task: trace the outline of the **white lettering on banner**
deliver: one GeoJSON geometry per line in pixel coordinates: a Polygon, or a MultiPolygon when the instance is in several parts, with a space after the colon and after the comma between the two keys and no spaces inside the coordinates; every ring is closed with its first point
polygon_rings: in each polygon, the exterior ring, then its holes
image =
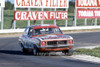
{"type": "Polygon", "coordinates": [[[69,1],[70,0],[15,0],[15,7],[18,8],[16,7],[21,8],[68,8],[69,6],[68,7],[69,3],[68,5],[69,1]]]}
{"type": "Polygon", "coordinates": [[[5,7],[5,0],[0,0],[0,5],[1,7],[5,7]]]}
{"type": "Polygon", "coordinates": [[[77,0],[79,1],[78,5],[81,6],[97,6],[97,0],[77,0]]]}
{"type": "Polygon", "coordinates": [[[0,23],[1,21],[1,6],[0,8],[0,23]]]}
{"type": "Polygon", "coordinates": [[[45,18],[48,19],[48,12],[44,12],[44,20],[45,18]]]}
{"type": "Polygon", "coordinates": [[[98,0],[99,4],[100,6],[100,0],[98,0]]]}
{"type": "Polygon", "coordinates": [[[100,9],[77,9],[77,17],[78,19],[87,18],[100,18],[100,9]]]}
{"type": "Polygon", "coordinates": [[[17,20],[20,20],[20,16],[19,18],[20,15],[20,12],[16,12],[15,16],[17,20]]]}
{"type": "Polygon", "coordinates": [[[58,12],[60,13],[51,12],[50,14],[50,18],[55,18],[56,16],[56,19],[63,19],[67,18],[67,13],[58,12]],[[60,16],[61,16],[61,17],[60,18],[60,16]]]}
{"type": "Polygon", "coordinates": [[[25,17],[27,16],[28,17],[26,12],[22,12],[21,14],[21,18],[22,20],[27,19],[25,20],[29,19],[25,17]]]}
{"type": "Polygon", "coordinates": [[[39,16],[38,17],[41,21],[43,18],[43,14],[44,13],[40,12],[38,14],[39,16]]]}
{"type": "Polygon", "coordinates": [[[79,16],[93,16],[93,11],[79,11],[79,16]]]}
{"type": "Polygon", "coordinates": [[[38,15],[37,13],[36,15],[34,11],[33,13],[31,12],[33,14],[30,14],[34,17],[31,18],[36,20],[36,18],[38,15]]]}
{"type": "Polygon", "coordinates": [[[67,19],[67,11],[43,11],[39,12],[35,11],[37,12],[27,11],[21,11],[23,12],[19,11],[15,11],[14,13],[15,13],[14,19],[17,20],[52,20],[57,19],[55,20],[63,19],[61,20],[66,19],[67,19]]]}
{"type": "Polygon", "coordinates": [[[32,15],[30,11],[28,17],[31,19],[33,19],[31,15],[32,15]]]}
{"type": "Polygon", "coordinates": [[[76,7],[79,8],[100,8],[100,0],[76,0],[76,7]]]}
{"type": "Polygon", "coordinates": [[[95,16],[100,16],[100,11],[93,11],[95,12],[95,16]]]}

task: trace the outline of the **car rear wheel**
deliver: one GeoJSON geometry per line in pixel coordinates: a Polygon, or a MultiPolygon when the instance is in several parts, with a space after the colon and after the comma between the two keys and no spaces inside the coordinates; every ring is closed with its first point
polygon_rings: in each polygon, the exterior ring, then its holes
{"type": "Polygon", "coordinates": [[[27,51],[22,45],[21,47],[21,51],[22,53],[26,53],[27,51]]]}

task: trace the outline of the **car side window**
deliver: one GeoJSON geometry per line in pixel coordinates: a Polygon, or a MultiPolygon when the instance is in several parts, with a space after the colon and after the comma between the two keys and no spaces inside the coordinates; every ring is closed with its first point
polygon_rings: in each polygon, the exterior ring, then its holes
{"type": "Polygon", "coordinates": [[[33,29],[31,28],[29,28],[28,35],[30,37],[32,37],[32,33],[33,29]]]}
{"type": "Polygon", "coordinates": [[[27,27],[24,32],[25,35],[28,35],[29,27],[27,27]]]}

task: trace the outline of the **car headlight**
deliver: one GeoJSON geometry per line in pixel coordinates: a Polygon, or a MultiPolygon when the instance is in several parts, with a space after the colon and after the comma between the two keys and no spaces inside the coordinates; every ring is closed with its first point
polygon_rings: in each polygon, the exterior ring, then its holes
{"type": "Polygon", "coordinates": [[[42,41],[41,44],[42,46],[46,46],[46,42],[42,41]]]}
{"type": "Polygon", "coordinates": [[[68,40],[68,44],[73,44],[73,40],[68,40]]]}

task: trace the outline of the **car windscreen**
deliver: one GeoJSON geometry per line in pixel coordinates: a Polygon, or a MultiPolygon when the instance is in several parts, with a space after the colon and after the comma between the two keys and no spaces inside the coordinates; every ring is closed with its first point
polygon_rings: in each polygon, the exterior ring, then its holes
{"type": "Polygon", "coordinates": [[[59,28],[40,28],[38,29],[34,29],[33,34],[34,35],[38,35],[51,34],[62,34],[62,33],[59,28]]]}

